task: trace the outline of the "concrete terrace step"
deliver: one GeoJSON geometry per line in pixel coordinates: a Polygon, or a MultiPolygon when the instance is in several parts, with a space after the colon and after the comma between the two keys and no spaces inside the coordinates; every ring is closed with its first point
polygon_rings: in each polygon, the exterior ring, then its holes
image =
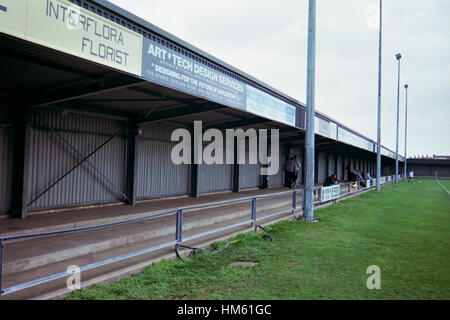
{"type": "MultiPolygon", "coordinates": [[[[0,236],[10,236],[61,230],[87,227],[101,224],[117,222],[124,220],[138,218],[148,215],[174,210],[181,208],[207,204],[218,204],[224,201],[237,200],[255,196],[268,195],[287,191],[287,188],[271,188],[263,190],[245,190],[240,193],[230,193],[232,192],[203,195],[197,198],[187,197],[181,197],[170,199],[161,199],[140,201],[136,206],[122,205],[118,204],[89,208],[72,209],[61,212],[51,212],[43,214],[32,214],[25,219],[4,219],[0,221],[0,236]]],[[[300,188],[297,192],[301,192],[300,188]]]]}
{"type": "MultiPolygon", "coordinates": [[[[169,215],[138,222],[107,228],[65,235],[13,242],[6,245],[3,270],[4,275],[20,272],[94,253],[105,251],[124,246],[163,237],[170,236],[171,240],[175,239],[175,213],[169,215]]],[[[214,226],[223,222],[238,221],[242,218],[250,220],[251,212],[251,202],[246,202],[223,207],[184,212],[183,232],[184,236],[191,230],[214,226]]],[[[292,198],[288,196],[273,202],[268,199],[258,200],[257,216],[262,213],[279,211],[291,206],[292,198]]]]}
{"type": "MultiPolygon", "coordinates": [[[[69,265],[83,266],[120,255],[143,249],[174,240],[174,233],[138,242],[132,242],[106,250],[98,251],[51,263],[23,271],[6,274],[4,278],[3,288],[5,288],[53,274],[65,271],[69,265]]],[[[155,251],[82,272],[81,277],[82,289],[96,283],[106,283],[118,280],[126,276],[138,273],[145,267],[162,259],[171,259],[175,258],[174,246],[170,246],[155,251]]],[[[66,277],[0,297],[0,300],[9,299],[60,299],[70,294],[70,290],[66,286],[66,277]]],[[[291,208],[292,196],[286,196],[281,201],[277,198],[271,199],[258,200],[258,208],[257,217],[267,217],[257,223],[264,226],[280,221],[294,219],[301,215],[300,204],[292,215],[291,211],[277,216],[270,216],[273,212],[286,210],[291,208]],[[274,207],[270,206],[270,202],[275,202],[274,207]]],[[[227,239],[240,233],[255,229],[249,225],[245,224],[238,227],[203,236],[183,243],[183,244],[202,248],[206,248],[213,242],[227,239]]],[[[183,235],[185,239],[191,235],[234,224],[241,221],[249,220],[249,215],[244,214],[233,219],[212,222],[214,226],[208,224],[195,226],[190,229],[184,229],[183,235]]],[[[338,200],[339,201],[356,196],[370,190],[364,190],[344,197],[338,200]]],[[[329,202],[317,207],[323,207],[333,204],[329,202]]],[[[297,195],[297,202],[299,205],[301,196],[297,195]]],[[[189,251],[184,251],[184,255],[188,255],[189,251]]],[[[276,238],[274,242],[276,246],[276,238]]]]}
{"type": "MultiPolygon", "coordinates": [[[[6,275],[4,279],[4,287],[8,287],[45,276],[56,273],[65,271],[69,265],[74,265],[81,266],[131,252],[154,246],[161,243],[165,243],[173,240],[173,236],[164,236],[145,241],[126,245],[114,248],[110,250],[87,254],[63,261],[50,264],[22,272],[6,275]]],[[[159,250],[107,265],[97,268],[82,272],[81,279],[83,288],[96,283],[103,283],[117,280],[127,275],[135,274],[147,266],[164,258],[169,259],[175,258],[174,246],[159,249],[159,250]]],[[[66,287],[66,282],[67,278],[62,278],[47,283],[10,294],[0,298],[0,300],[7,299],[50,299],[61,298],[71,293],[66,287]]],[[[240,233],[249,231],[254,229],[249,224],[237,227],[213,234],[205,236],[185,242],[183,244],[202,248],[206,248],[212,243],[216,241],[227,239],[240,233]]],[[[261,225],[267,225],[282,220],[293,219],[297,217],[300,210],[297,210],[295,214],[287,213],[274,217],[270,217],[261,221],[261,225]]],[[[211,226],[205,226],[192,229],[186,232],[185,236],[188,236],[211,230],[211,226]]],[[[246,220],[246,216],[232,222],[228,221],[217,223],[213,227],[218,228],[233,224],[237,222],[246,220]]],[[[268,216],[273,210],[259,212],[258,217],[268,216]]],[[[180,251],[183,256],[187,256],[190,251],[180,251]]],[[[290,208],[290,206],[284,206],[279,209],[290,208]]]]}

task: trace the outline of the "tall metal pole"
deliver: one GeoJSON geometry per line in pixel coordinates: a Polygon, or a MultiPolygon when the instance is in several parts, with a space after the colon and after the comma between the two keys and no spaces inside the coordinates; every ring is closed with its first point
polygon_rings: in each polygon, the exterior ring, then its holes
{"type": "Polygon", "coordinates": [[[399,182],[398,153],[398,147],[399,127],[399,108],[400,80],[400,64],[401,54],[399,53],[395,55],[398,62],[398,77],[397,96],[397,114],[396,133],[396,151],[395,170],[395,183],[399,182]]]}
{"type": "Polygon", "coordinates": [[[305,188],[303,206],[303,219],[309,221],[314,221],[314,161],[315,145],[314,129],[315,107],[315,40],[316,18],[316,0],[309,0],[308,33],[307,62],[307,85],[306,120],[306,140],[305,144],[306,164],[306,171],[305,188]]]}
{"type": "Polygon", "coordinates": [[[380,182],[381,178],[381,76],[382,54],[382,0],[380,0],[379,29],[379,53],[378,76],[378,100],[377,123],[377,161],[376,184],[376,190],[381,192],[381,186],[380,182]]]}
{"type": "Polygon", "coordinates": [[[405,114],[405,145],[404,162],[404,180],[406,180],[407,172],[407,114],[408,96],[408,84],[405,84],[404,87],[406,91],[406,95],[405,114]]]}

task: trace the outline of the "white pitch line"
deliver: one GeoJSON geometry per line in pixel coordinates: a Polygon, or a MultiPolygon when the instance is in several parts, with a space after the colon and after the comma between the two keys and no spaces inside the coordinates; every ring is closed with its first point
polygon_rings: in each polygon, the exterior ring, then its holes
{"type": "Polygon", "coordinates": [[[445,186],[441,184],[437,178],[436,179],[436,180],[440,186],[446,190],[449,195],[450,193],[450,192],[445,186]]]}

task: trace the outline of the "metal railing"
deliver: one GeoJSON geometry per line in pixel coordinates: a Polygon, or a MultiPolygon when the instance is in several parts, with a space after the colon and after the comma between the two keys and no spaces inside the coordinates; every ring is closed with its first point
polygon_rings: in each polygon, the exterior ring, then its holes
{"type": "MultiPolygon", "coordinates": [[[[0,296],[5,295],[49,282],[58,279],[70,276],[78,271],[78,270],[70,270],[46,276],[6,288],[2,288],[4,248],[6,243],[23,240],[35,239],[54,236],[63,235],[108,228],[130,223],[139,222],[173,214],[176,214],[176,227],[174,240],[140,250],[117,256],[79,267],[79,272],[82,272],[151,252],[172,246],[176,246],[176,250],[181,243],[185,242],[249,224],[256,229],[260,227],[257,223],[263,220],[291,212],[293,215],[297,208],[297,198],[299,194],[303,197],[303,189],[295,189],[289,191],[276,193],[267,195],[255,196],[209,204],[192,206],[174,209],[141,217],[86,227],[61,230],[3,237],[0,237],[0,296]],[[188,236],[183,237],[183,220],[185,212],[198,210],[222,206],[238,204],[251,201],[251,215],[249,219],[225,226],[188,236]],[[286,209],[267,214],[261,217],[257,217],[257,200],[273,198],[292,195],[291,207],[286,209]]],[[[340,184],[340,186],[348,187],[348,191],[331,200],[321,201],[321,192],[323,187],[314,187],[315,201],[315,205],[335,200],[346,196],[351,193],[374,187],[375,183],[368,187],[361,189],[359,182],[356,182],[357,186],[357,190],[352,191],[350,185],[355,183],[340,184]]],[[[383,184],[394,181],[391,175],[389,180],[387,176],[383,184]]]]}

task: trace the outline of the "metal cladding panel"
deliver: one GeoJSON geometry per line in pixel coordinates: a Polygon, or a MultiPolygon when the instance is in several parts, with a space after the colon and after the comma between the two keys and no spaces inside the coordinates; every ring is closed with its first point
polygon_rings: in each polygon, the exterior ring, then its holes
{"type": "Polygon", "coordinates": [[[345,171],[343,173],[343,179],[346,180],[348,179],[348,168],[351,168],[351,162],[348,158],[344,158],[344,169],[345,171]]]}
{"type": "Polygon", "coordinates": [[[284,165],[285,161],[284,154],[282,150],[280,150],[279,161],[279,169],[277,173],[277,174],[268,176],[268,185],[271,187],[277,186],[281,186],[283,185],[284,173],[284,165]]]}
{"type": "Polygon", "coordinates": [[[181,195],[185,195],[189,193],[190,176],[190,164],[183,164],[175,165],[171,159],[171,154],[172,148],[179,142],[170,142],[171,132],[177,128],[161,123],[157,123],[142,127],[142,135],[139,136],[137,148],[137,198],[157,198],[181,195]]]}
{"type": "Polygon", "coordinates": [[[239,176],[240,182],[240,187],[245,189],[246,188],[254,188],[259,187],[260,181],[260,165],[258,164],[249,164],[247,163],[240,166],[240,178],[239,176]]]}
{"type": "Polygon", "coordinates": [[[0,127],[0,212],[9,212],[11,206],[12,184],[13,156],[12,133],[12,127],[0,127]]]}
{"type": "Polygon", "coordinates": [[[199,165],[200,174],[198,182],[199,184],[199,193],[206,193],[220,191],[227,191],[232,189],[232,183],[233,165],[221,164],[213,164],[209,165],[202,163],[204,164],[199,165]]]}
{"type": "Polygon", "coordinates": [[[325,181],[326,177],[326,155],[324,152],[320,152],[319,154],[318,173],[318,182],[325,181]]]}
{"type": "MultiPolygon", "coordinates": [[[[440,177],[450,177],[450,166],[443,165],[437,164],[438,165],[434,165],[430,166],[430,175],[433,176],[434,176],[437,174],[438,179],[440,177]]],[[[415,173],[415,175],[419,175],[417,174],[415,173]]],[[[408,167],[407,170],[409,170],[408,167]]]]}
{"type": "MultiPolygon", "coordinates": [[[[33,112],[31,126],[30,169],[30,181],[29,209],[33,210],[112,202],[123,200],[123,196],[86,162],[80,165],[43,195],[35,200],[44,190],[65,174],[83,158],[92,152],[126,124],[123,122],[94,116],[65,111],[44,109],[33,112]],[[70,143],[83,156],[81,156],[63,141],[70,143]]],[[[93,165],[115,186],[123,192],[125,188],[126,175],[126,141],[123,136],[118,135],[100,149],[87,160],[93,165]]]]}
{"type": "Polygon", "coordinates": [[[343,180],[344,178],[342,169],[342,162],[343,160],[341,155],[338,155],[337,160],[337,170],[336,175],[337,173],[337,179],[339,180],[343,180]]]}
{"type": "Polygon", "coordinates": [[[329,156],[329,167],[328,176],[336,173],[335,170],[335,164],[336,162],[335,155],[331,154],[329,156]]]}

